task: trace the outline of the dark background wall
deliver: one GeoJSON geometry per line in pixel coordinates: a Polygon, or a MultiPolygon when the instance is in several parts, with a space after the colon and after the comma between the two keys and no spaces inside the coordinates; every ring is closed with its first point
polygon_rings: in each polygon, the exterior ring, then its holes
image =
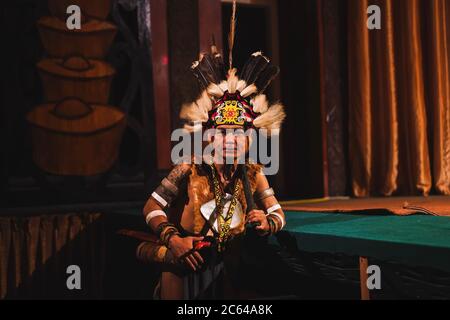
{"type": "MultiPolygon", "coordinates": [[[[45,56],[36,25],[37,18],[49,14],[44,0],[21,0],[13,3],[2,3],[2,32],[9,45],[5,47],[3,63],[2,126],[1,142],[2,206],[24,206],[89,202],[123,201],[144,199],[157,179],[155,163],[156,155],[152,93],[142,88],[151,89],[150,48],[137,41],[139,37],[138,8],[130,6],[116,5],[108,20],[118,23],[119,31],[107,59],[117,70],[110,96],[110,105],[127,108],[130,121],[125,131],[117,164],[113,169],[101,176],[88,178],[72,177],[63,178],[43,173],[32,163],[29,127],[25,120],[26,113],[43,101],[42,86],[34,64],[45,56]],[[129,85],[137,87],[131,97],[129,85]]],[[[272,101],[280,99],[287,107],[288,117],[283,129],[282,138],[280,174],[271,180],[276,186],[279,195],[282,199],[319,197],[323,195],[322,162],[322,143],[319,82],[319,53],[316,0],[298,1],[278,1],[279,17],[279,39],[281,96],[275,96],[269,88],[268,95],[272,101]]],[[[193,61],[199,58],[199,10],[197,0],[180,1],[170,0],[167,4],[168,51],[170,74],[170,108],[172,129],[180,126],[178,115],[182,103],[195,99],[199,92],[196,81],[188,69],[193,61]]],[[[268,34],[271,28],[267,8],[238,5],[238,24],[234,54],[234,65],[240,68],[251,53],[260,50],[271,56],[272,48],[268,34]]],[[[222,8],[222,38],[227,39],[231,4],[223,3],[222,8]]],[[[228,50],[227,40],[222,49],[226,57],[228,50]]]]}
{"type": "Polygon", "coordinates": [[[151,181],[155,173],[155,141],[150,49],[148,34],[141,32],[146,23],[138,24],[138,16],[142,9],[133,1],[114,2],[107,20],[118,27],[117,35],[105,59],[116,71],[111,87],[108,105],[118,107],[126,114],[127,124],[119,150],[119,155],[115,165],[106,172],[93,176],[86,177],[76,176],[60,176],[48,173],[36,167],[32,159],[32,151],[30,127],[26,120],[26,114],[44,101],[42,83],[36,67],[37,62],[48,56],[42,46],[37,25],[38,18],[50,15],[46,0],[21,0],[1,3],[1,33],[6,44],[1,64],[2,68],[2,94],[0,140],[1,149],[0,158],[1,172],[0,207],[22,207],[123,201],[142,200],[152,185],[151,181]]]}
{"type": "MultiPolygon", "coordinates": [[[[138,265],[134,258],[135,241],[118,236],[117,231],[122,228],[146,229],[140,212],[149,193],[160,177],[155,164],[156,148],[152,92],[151,39],[143,39],[138,18],[140,12],[134,1],[114,2],[114,8],[108,19],[119,26],[119,31],[107,59],[117,70],[110,96],[110,104],[127,109],[129,124],[125,132],[117,163],[111,171],[97,177],[57,177],[42,172],[31,162],[31,147],[25,115],[34,106],[43,102],[42,86],[35,67],[36,62],[45,56],[36,25],[37,18],[48,14],[45,0],[21,0],[1,3],[1,32],[7,46],[2,50],[1,143],[0,163],[1,167],[0,214],[19,229],[23,241],[30,227],[29,216],[68,215],[68,219],[77,220],[80,212],[93,212],[102,214],[101,224],[106,227],[89,229],[89,238],[80,233],[75,244],[54,257],[63,266],[68,263],[64,252],[74,251],[81,259],[87,243],[98,236],[103,239],[103,269],[104,289],[93,292],[84,292],[81,297],[101,297],[100,291],[109,297],[150,297],[151,293],[141,278],[142,273],[150,285],[154,285],[153,270],[138,265]]],[[[282,132],[280,173],[271,180],[280,199],[321,197],[323,193],[322,148],[319,78],[319,51],[316,1],[278,0],[278,10],[281,96],[276,96],[269,89],[268,96],[273,101],[280,99],[286,105],[288,117],[282,132]]],[[[172,128],[179,127],[178,113],[182,103],[195,99],[199,92],[196,82],[188,69],[193,61],[199,58],[199,9],[197,0],[167,0],[168,51],[170,78],[170,111],[172,128]]],[[[267,9],[238,5],[238,25],[234,55],[235,66],[239,68],[252,52],[261,50],[271,57],[272,49],[268,33],[271,29],[267,9]]],[[[227,40],[230,4],[222,4],[222,38],[227,40]]],[[[36,296],[40,291],[28,289],[14,293],[14,297],[36,296]]],[[[35,282],[42,283],[41,274],[37,273],[35,282]]],[[[226,53],[229,49],[224,42],[222,50],[226,53]]],[[[47,298],[53,296],[58,291],[48,292],[47,298]]],[[[32,227],[39,230],[41,221],[32,227]]],[[[18,248],[27,243],[18,241],[18,248]]],[[[39,270],[46,270],[43,264],[39,270]]]]}
{"type": "Polygon", "coordinates": [[[302,1],[288,0],[279,2],[280,31],[281,83],[282,101],[287,107],[287,118],[283,131],[283,160],[282,164],[283,180],[281,187],[283,196],[287,198],[310,198],[323,196],[322,147],[322,133],[320,107],[319,51],[317,21],[317,1],[312,0],[302,1]]]}

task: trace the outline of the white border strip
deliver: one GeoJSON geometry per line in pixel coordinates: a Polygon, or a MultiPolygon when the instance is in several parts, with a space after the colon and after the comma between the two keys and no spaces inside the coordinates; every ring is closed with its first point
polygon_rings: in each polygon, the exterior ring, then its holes
{"type": "Polygon", "coordinates": [[[167,218],[167,216],[164,211],[160,210],[154,210],[147,214],[146,218],[145,218],[147,226],[149,224],[150,220],[158,216],[163,216],[167,218]]]}
{"type": "Polygon", "coordinates": [[[167,201],[158,194],[155,192],[154,192],[150,195],[157,201],[165,208],[167,205],[168,204],[167,201]]]}
{"type": "Polygon", "coordinates": [[[268,215],[269,214],[270,214],[276,210],[281,209],[281,205],[277,203],[277,204],[274,205],[266,210],[268,215]]]}

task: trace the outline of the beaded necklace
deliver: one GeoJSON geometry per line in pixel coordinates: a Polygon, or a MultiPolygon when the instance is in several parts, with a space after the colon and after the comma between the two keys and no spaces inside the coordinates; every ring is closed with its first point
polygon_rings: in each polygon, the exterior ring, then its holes
{"type": "Polygon", "coordinates": [[[230,205],[227,213],[225,217],[222,214],[224,209],[224,205],[221,200],[226,196],[221,189],[216,173],[216,169],[213,164],[210,164],[212,174],[212,178],[214,187],[214,195],[218,214],[217,218],[218,222],[219,235],[218,236],[218,251],[220,252],[224,250],[226,241],[227,241],[230,235],[230,227],[232,218],[236,207],[237,201],[238,196],[240,191],[240,186],[237,179],[235,179],[233,193],[230,205]]]}

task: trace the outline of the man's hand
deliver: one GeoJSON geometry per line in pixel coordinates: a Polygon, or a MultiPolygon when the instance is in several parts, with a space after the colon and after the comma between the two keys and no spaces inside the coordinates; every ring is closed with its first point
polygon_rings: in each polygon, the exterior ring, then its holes
{"type": "Polygon", "coordinates": [[[174,255],[178,259],[183,259],[188,265],[191,269],[195,271],[200,268],[204,261],[199,252],[193,250],[194,246],[194,242],[203,240],[203,237],[185,237],[183,238],[177,235],[173,235],[169,241],[169,245],[170,249],[174,255]]]}
{"type": "Polygon", "coordinates": [[[265,212],[261,210],[253,210],[248,214],[246,222],[251,223],[256,222],[260,224],[254,228],[258,231],[258,235],[263,235],[267,234],[270,230],[270,229],[265,212]]]}

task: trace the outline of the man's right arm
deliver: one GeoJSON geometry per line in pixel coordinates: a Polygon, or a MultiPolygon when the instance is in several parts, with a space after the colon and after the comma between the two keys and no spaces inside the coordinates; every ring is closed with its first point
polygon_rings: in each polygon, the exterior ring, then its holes
{"type": "Polygon", "coordinates": [[[183,258],[190,267],[195,271],[204,262],[198,252],[189,253],[193,250],[194,241],[199,241],[203,239],[202,237],[188,237],[182,238],[174,225],[170,223],[164,210],[168,208],[178,196],[180,186],[190,173],[190,165],[186,164],[180,164],[175,167],[166,178],[164,178],[148,200],[144,208],[143,212],[146,222],[149,226],[158,236],[163,244],[169,248],[177,258],[183,258]]]}
{"type": "Polygon", "coordinates": [[[190,165],[186,164],[181,164],[174,167],[167,177],[162,180],[161,183],[151,195],[144,207],[143,212],[146,222],[155,233],[158,231],[158,227],[164,222],[168,222],[168,218],[164,211],[171,205],[178,195],[179,187],[183,181],[190,174],[190,165]]]}

